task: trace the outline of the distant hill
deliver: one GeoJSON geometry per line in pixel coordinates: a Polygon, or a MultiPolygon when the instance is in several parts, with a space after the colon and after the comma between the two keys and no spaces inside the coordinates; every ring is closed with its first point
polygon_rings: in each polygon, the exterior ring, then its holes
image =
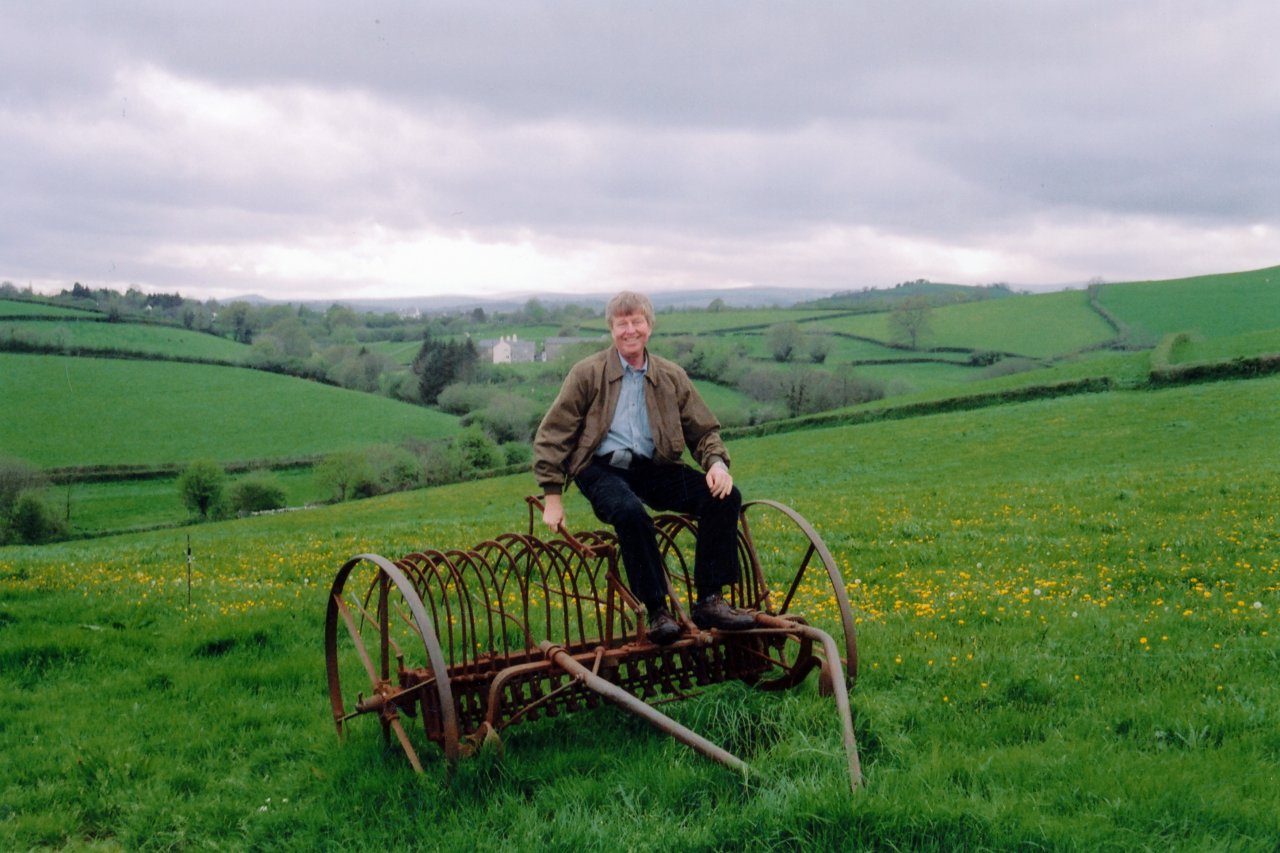
{"type": "MultiPolygon", "coordinates": [[[[488,312],[511,312],[520,309],[532,298],[547,306],[575,304],[601,311],[616,291],[600,291],[575,294],[532,292],[508,294],[492,297],[461,294],[380,299],[351,299],[311,300],[300,303],[312,308],[324,308],[337,302],[359,312],[380,313],[392,312],[399,313],[413,312],[432,313],[467,311],[479,307],[488,312]]],[[[647,292],[656,310],[704,308],[717,299],[730,307],[742,308],[790,306],[798,301],[822,298],[830,294],[829,290],[772,286],[748,286],[739,288],[657,291],[647,292]]],[[[243,300],[262,304],[279,304],[269,299],[252,295],[243,300]]]]}
{"type": "Polygon", "coordinates": [[[874,311],[890,310],[894,304],[910,297],[922,297],[934,306],[1009,297],[1015,295],[1014,291],[1006,285],[990,285],[976,286],[930,282],[926,280],[917,280],[898,284],[891,288],[865,288],[861,290],[842,291],[829,296],[796,303],[797,308],[813,308],[874,311]]]}

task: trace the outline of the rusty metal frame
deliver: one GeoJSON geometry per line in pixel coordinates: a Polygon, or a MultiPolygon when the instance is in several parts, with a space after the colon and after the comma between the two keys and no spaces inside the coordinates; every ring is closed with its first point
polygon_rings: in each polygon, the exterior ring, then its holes
{"type": "Polygon", "coordinates": [[[757,627],[744,631],[698,630],[682,607],[692,587],[689,547],[698,526],[688,516],[658,515],[655,520],[677,617],[686,633],[672,645],[658,646],[647,640],[644,610],[621,581],[616,540],[610,531],[587,531],[546,540],[533,535],[539,500],[529,497],[529,533],[506,533],[468,549],[422,550],[393,561],[370,552],[353,557],[338,570],[329,593],[325,629],[326,665],[334,723],[341,739],[350,720],[369,713],[378,716],[386,743],[394,737],[417,772],[423,765],[402,720],[420,716],[425,736],[442,748],[447,766],[516,723],[612,704],[638,716],[702,754],[741,773],[751,772],[747,764],[656,710],[654,703],[684,698],[703,686],[740,679],[767,691],[794,687],[817,668],[822,693],[833,696],[840,719],[851,788],[863,783],[848,695],[858,672],[855,622],[837,563],[812,525],[793,509],[773,500],[744,502],[738,537],[743,579],[725,593],[734,605],[754,611],[757,627]],[[802,544],[803,553],[782,595],[774,596],[747,519],[765,512],[779,512],[802,544]],[[824,570],[839,614],[843,646],[792,609],[802,581],[824,570]]]}

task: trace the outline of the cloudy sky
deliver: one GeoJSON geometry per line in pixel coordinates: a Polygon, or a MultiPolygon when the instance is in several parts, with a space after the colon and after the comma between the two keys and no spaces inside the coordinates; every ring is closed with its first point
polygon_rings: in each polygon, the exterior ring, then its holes
{"type": "Polygon", "coordinates": [[[42,290],[85,284],[219,298],[251,293],[284,299],[729,287],[752,284],[843,290],[916,279],[1039,287],[1092,280],[1150,279],[1258,268],[1280,263],[1280,9],[1275,0],[914,0],[651,2],[427,2],[3,0],[0,4],[0,279],[42,290]]]}

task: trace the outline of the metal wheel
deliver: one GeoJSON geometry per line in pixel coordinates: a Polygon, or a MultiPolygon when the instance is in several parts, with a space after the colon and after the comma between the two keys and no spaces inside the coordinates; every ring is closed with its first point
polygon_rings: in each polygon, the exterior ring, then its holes
{"type": "MultiPolygon", "coordinates": [[[[856,682],[858,660],[855,622],[843,578],[833,556],[813,526],[793,508],[772,500],[758,499],[744,502],[740,532],[744,556],[744,577],[753,573],[756,586],[752,606],[772,615],[805,623],[827,630],[843,642],[843,669],[849,686],[856,682]]],[[[803,667],[806,650],[800,649],[794,655],[803,667]]],[[[791,662],[784,660],[779,663],[786,668],[791,662]]],[[[834,668],[839,662],[829,661],[834,668]]]]}
{"type": "Polygon", "coordinates": [[[446,663],[431,619],[410,577],[400,566],[378,555],[364,554],[350,559],[337,573],[329,594],[325,630],[326,665],[335,725],[340,739],[345,735],[345,725],[350,719],[367,714],[376,714],[388,745],[393,733],[415,770],[421,773],[422,765],[401,721],[402,715],[421,716],[429,738],[432,734],[432,722],[438,723],[446,760],[451,768],[459,754],[459,729],[446,663]]]}

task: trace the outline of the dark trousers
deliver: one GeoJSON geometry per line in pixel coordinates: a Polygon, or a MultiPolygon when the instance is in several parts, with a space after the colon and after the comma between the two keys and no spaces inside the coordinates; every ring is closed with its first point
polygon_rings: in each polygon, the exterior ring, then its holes
{"type": "Polygon", "coordinates": [[[576,478],[577,485],[590,502],[597,517],[614,528],[631,592],[648,607],[665,601],[667,588],[664,567],[657,543],[654,524],[644,505],[659,511],[687,514],[699,519],[693,577],[699,599],[717,593],[740,578],[736,535],[742,498],[736,486],[723,500],[711,495],[703,474],[686,465],[662,465],[639,459],[628,469],[615,468],[600,460],[592,462],[576,478]]]}

